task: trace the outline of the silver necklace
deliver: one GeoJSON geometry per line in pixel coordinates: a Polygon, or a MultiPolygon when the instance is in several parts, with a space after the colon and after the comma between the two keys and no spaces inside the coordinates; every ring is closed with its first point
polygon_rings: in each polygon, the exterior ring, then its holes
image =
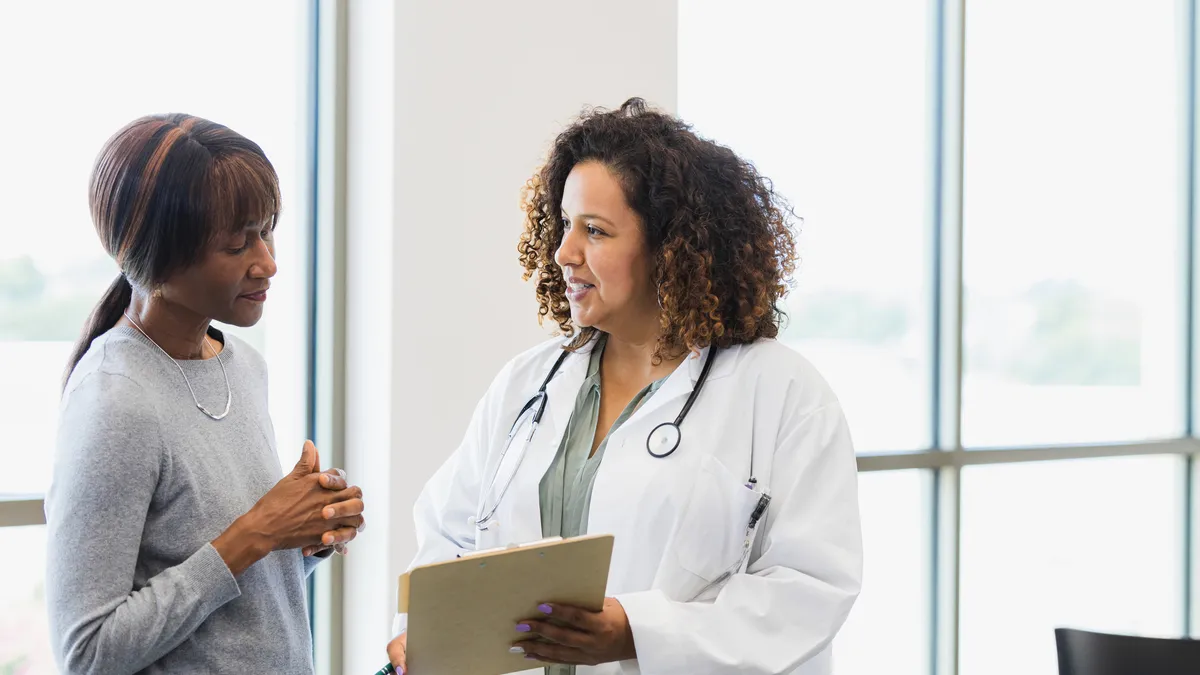
{"type": "MultiPolygon", "coordinates": [[[[138,331],[150,341],[171,363],[175,365],[183,377],[186,384],[196,406],[202,413],[214,420],[222,420],[230,411],[232,399],[232,391],[222,359],[210,345],[209,349],[220,365],[227,389],[227,399],[225,410],[218,415],[211,412],[199,402],[186,374],[180,365],[152,339],[133,317],[129,314],[127,310],[123,310],[123,314],[128,318],[138,331]]],[[[208,346],[207,335],[203,341],[204,345],[208,346]]]]}

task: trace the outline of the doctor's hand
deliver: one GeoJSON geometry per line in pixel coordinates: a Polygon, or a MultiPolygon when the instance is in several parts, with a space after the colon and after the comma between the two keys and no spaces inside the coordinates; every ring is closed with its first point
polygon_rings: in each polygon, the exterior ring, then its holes
{"type": "Polygon", "coordinates": [[[398,675],[404,675],[406,666],[406,631],[398,636],[389,643],[387,649],[389,660],[398,675]]]}
{"type": "MultiPolygon", "coordinates": [[[[325,557],[335,552],[342,555],[347,555],[349,542],[365,529],[365,519],[356,527],[344,527],[328,531],[322,535],[322,544],[305,547],[302,551],[304,556],[312,556],[325,557]]],[[[318,484],[327,490],[338,491],[349,489],[346,473],[341,468],[332,468],[321,472],[319,454],[311,472],[318,474],[318,484]]],[[[361,515],[364,507],[363,499],[331,505],[323,510],[323,517],[327,520],[343,518],[349,515],[361,515]]]]}
{"type": "Polygon", "coordinates": [[[541,604],[538,608],[545,616],[520,622],[516,627],[517,632],[525,635],[526,639],[515,643],[513,650],[523,650],[527,658],[548,663],[580,665],[594,665],[636,658],[636,648],[625,610],[615,598],[606,598],[602,610],[598,612],[560,604],[541,604]],[[529,639],[536,637],[546,638],[550,643],[529,639]]]}

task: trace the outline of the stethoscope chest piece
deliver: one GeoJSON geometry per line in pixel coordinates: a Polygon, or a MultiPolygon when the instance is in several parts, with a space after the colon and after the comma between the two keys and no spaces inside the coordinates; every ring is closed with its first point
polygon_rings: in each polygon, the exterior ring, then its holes
{"type": "Polygon", "coordinates": [[[657,458],[664,458],[672,454],[679,446],[681,439],[681,432],[678,424],[671,422],[665,422],[658,425],[652,430],[647,439],[647,450],[649,454],[657,458]]]}
{"type": "Polygon", "coordinates": [[[648,435],[646,445],[648,454],[656,458],[664,458],[673,454],[680,444],[681,438],[680,426],[686,417],[705,383],[717,353],[717,349],[714,345],[710,350],[700,374],[680,413],[673,422],[665,422],[658,425],[648,435]]]}

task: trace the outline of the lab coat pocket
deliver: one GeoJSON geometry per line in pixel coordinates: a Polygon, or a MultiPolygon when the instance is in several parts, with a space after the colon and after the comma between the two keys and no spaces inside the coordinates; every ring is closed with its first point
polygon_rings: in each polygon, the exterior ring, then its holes
{"type": "Polygon", "coordinates": [[[686,509],[681,518],[675,544],[676,559],[682,568],[708,582],[713,582],[741,560],[750,519],[760,496],[712,456],[706,456],[696,471],[686,509]]]}

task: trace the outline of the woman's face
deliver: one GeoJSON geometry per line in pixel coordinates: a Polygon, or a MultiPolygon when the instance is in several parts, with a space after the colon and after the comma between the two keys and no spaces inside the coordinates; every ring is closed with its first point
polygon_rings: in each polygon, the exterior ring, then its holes
{"type": "Polygon", "coordinates": [[[567,283],[567,295],[574,323],[579,327],[591,327],[616,335],[626,335],[631,339],[643,339],[658,332],[658,301],[653,282],[653,265],[640,218],[626,201],[621,184],[605,165],[589,160],[574,166],[566,181],[562,199],[562,241],[554,256],[567,283]]]}
{"type": "Polygon", "coordinates": [[[241,232],[220,234],[216,237],[207,254],[200,262],[172,276],[161,288],[164,301],[182,306],[201,316],[235,326],[246,327],[254,325],[261,319],[271,278],[276,274],[277,268],[274,258],[273,224],[269,222],[248,224],[241,232]]]}

